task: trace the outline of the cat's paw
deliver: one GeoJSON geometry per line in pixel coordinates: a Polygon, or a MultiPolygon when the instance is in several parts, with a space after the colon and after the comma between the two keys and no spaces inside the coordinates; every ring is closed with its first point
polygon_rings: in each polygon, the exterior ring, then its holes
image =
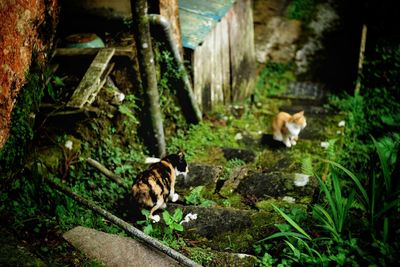
{"type": "Polygon", "coordinates": [[[291,142],[289,141],[283,143],[287,146],[285,147],[289,147],[288,148],[292,146],[291,142]]]}
{"type": "Polygon", "coordinates": [[[150,220],[151,219],[153,223],[158,223],[160,220],[160,216],[158,215],[153,215],[155,216],[150,216],[150,220]]]}
{"type": "Polygon", "coordinates": [[[177,193],[173,193],[175,194],[173,195],[171,200],[173,201],[171,202],[175,202],[179,199],[179,195],[177,193]]]}

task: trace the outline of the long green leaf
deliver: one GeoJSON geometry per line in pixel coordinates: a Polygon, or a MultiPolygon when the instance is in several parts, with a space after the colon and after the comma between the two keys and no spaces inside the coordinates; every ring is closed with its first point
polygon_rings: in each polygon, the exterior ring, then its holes
{"type": "Polygon", "coordinates": [[[261,242],[267,240],[283,237],[292,237],[304,239],[308,239],[308,237],[302,234],[294,232],[277,232],[279,233],[275,233],[268,237],[258,241],[256,242],[261,242]]]}
{"type": "Polygon", "coordinates": [[[288,241],[286,239],[285,242],[291,249],[296,257],[297,258],[299,258],[300,254],[301,254],[299,250],[298,249],[294,247],[295,246],[288,241]]]}
{"type": "Polygon", "coordinates": [[[273,208],[284,217],[287,222],[291,225],[299,232],[305,236],[306,236],[307,239],[312,240],[312,239],[300,226],[287,215],[281,210],[279,208],[272,204],[273,208]]]}
{"type": "Polygon", "coordinates": [[[334,174],[333,176],[332,174],[332,179],[334,191],[334,197],[335,195],[334,204],[336,205],[336,209],[338,214],[335,216],[336,218],[335,224],[338,231],[340,233],[342,229],[343,221],[345,216],[344,211],[344,204],[343,206],[344,201],[343,196],[342,198],[340,183],[338,177],[334,174]]]}
{"type": "Polygon", "coordinates": [[[378,155],[380,160],[382,172],[383,172],[385,184],[386,192],[386,194],[390,194],[391,182],[390,172],[388,163],[386,159],[385,160],[384,152],[377,142],[374,138],[375,137],[371,136],[372,139],[378,155]]]}
{"type": "Polygon", "coordinates": [[[361,194],[365,203],[366,207],[370,207],[370,200],[366,191],[362,185],[359,179],[350,171],[341,165],[333,161],[323,159],[323,161],[327,162],[336,167],[340,169],[348,175],[353,181],[356,185],[358,190],[361,194]]]}
{"type": "Polygon", "coordinates": [[[321,206],[317,204],[313,208],[316,213],[314,213],[318,216],[317,220],[318,219],[324,224],[320,225],[320,226],[327,230],[327,231],[331,233],[331,234],[335,239],[339,239],[340,236],[338,232],[335,224],[332,218],[328,212],[321,206]]]}
{"type": "Polygon", "coordinates": [[[326,199],[331,210],[331,211],[333,218],[334,221],[338,221],[338,215],[337,206],[329,190],[324,182],[317,176],[317,178],[324,192],[326,199]]]}

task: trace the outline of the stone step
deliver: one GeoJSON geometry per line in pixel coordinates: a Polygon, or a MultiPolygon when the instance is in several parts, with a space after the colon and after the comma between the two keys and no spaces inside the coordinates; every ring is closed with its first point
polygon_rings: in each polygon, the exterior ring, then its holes
{"type": "Polygon", "coordinates": [[[63,234],[63,237],[77,249],[81,251],[91,259],[95,259],[107,266],[129,266],[133,267],[172,266],[180,266],[177,262],[168,256],[157,251],[133,239],[127,237],[123,237],[113,234],[109,234],[89,228],[78,226],[63,234]]]}
{"type": "MultiPolygon", "coordinates": [[[[137,267],[154,266],[181,266],[173,259],[133,239],[112,234],[105,233],[94,229],[78,226],[69,231],[62,236],[77,249],[81,251],[91,259],[95,259],[107,266],[133,266],[137,267]]],[[[204,266],[254,266],[257,260],[256,256],[240,253],[222,252],[199,248],[187,247],[185,250],[189,256],[201,263],[204,266]]]]}
{"type": "Polygon", "coordinates": [[[250,209],[247,210],[227,207],[213,206],[215,207],[193,206],[189,206],[172,203],[168,204],[167,209],[171,214],[178,208],[182,210],[184,216],[190,213],[197,215],[195,220],[182,223],[184,230],[181,234],[186,240],[195,240],[197,247],[207,247],[213,250],[220,251],[230,251],[228,252],[251,254],[253,251],[253,245],[258,241],[268,236],[277,231],[275,224],[285,223],[284,219],[274,211],[272,204],[284,209],[290,210],[294,208],[305,210],[307,206],[288,202],[284,200],[275,200],[268,203],[260,203],[260,210],[250,209]]]}
{"type": "Polygon", "coordinates": [[[309,81],[294,81],[289,83],[287,90],[283,93],[277,95],[274,97],[293,99],[308,100],[317,101],[321,101],[325,99],[327,91],[324,85],[323,84],[309,81]]]}

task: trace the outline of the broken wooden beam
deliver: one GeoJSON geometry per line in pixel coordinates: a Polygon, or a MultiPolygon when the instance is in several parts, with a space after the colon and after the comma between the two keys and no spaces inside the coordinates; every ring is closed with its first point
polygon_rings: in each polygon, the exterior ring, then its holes
{"type": "MultiPolygon", "coordinates": [[[[104,50],[104,48],[57,48],[54,53],[52,57],[67,57],[86,56],[95,56],[100,50],[104,50]]],[[[115,50],[114,56],[125,56],[129,57],[134,56],[135,52],[131,46],[127,47],[113,47],[115,50]]]]}
{"type": "Polygon", "coordinates": [[[67,107],[80,108],[91,103],[105,82],[108,71],[107,72],[108,65],[111,59],[115,52],[115,48],[106,48],[100,50],[92,62],[77,88],[74,92],[70,100],[67,104],[67,107]]]}

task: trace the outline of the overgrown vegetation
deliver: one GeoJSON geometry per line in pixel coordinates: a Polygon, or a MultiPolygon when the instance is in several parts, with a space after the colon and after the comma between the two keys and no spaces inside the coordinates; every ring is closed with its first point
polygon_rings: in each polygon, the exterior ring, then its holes
{"type": "MultiPolygon", "coordinates": [[[[255,103],[248,101],[239,114],[232,112],[232,107],[219,107],[198,125],[187,126],[174,97],[172,80],[181,74],[175,72],[169,53],[160,53],[158,60],[163,69],[160,73],[161,100],[166,127],[168,152],[173,153],[180,149],[184,149],[188,161],[224,166],[219,180],[224,181],[230,178],[235,168],[244,167],[262,172],[269,171],[274,167],[300,171],[296,166],[286,166],[284,160],[301,162],[301,172],[318,177],[320,191],[307,210],[288,203],[281,206],[272,201],[264,200],[258,202],[250,196],[244,200],[237,194],[221,197],[202,186],[194,187],[179,200],[184,204],[202,206],[245,207],[252,210],[275,211],[285,222],[276,225],[274,235],[270,229],[260,232],[260,238],[256,240],[248,233],[239,232],[237,239],[224,243],[225,251],[234,251],[244,245],[248,253],[257,254],[260,266],[336,265],[341,266],[390,266],[399,262],[396,252],[400,250],[398,213],[400,209],[398,173],[400,136],[399,125],[400,104],[396,101],[399,97],[397,81],[400,76],[400,47],[396,45],[379,44],[374,52],[367,58],[362,79],[361,96],[340,95],[331,97],[330,102],[345,118],[345,128],[328,141],[328,149],[324,150],[309,140],[301,140],[297,146],[279,158],[269,150],[252,141],[261,139],[261,133],[268,133],[271,117],[283,101],[269,98],[283,92],[294,79],[293,65],[272,63],[262,70],[256,89],[255,103]],[[253,149],[257,155],[256,162],[248,164],[241,160],[225,160],[220,147],[253,149]],[[233,243],[240,239],[246,245],[233,243]]],[[[6,191],[0,193],[0,211],[4,223],[9,225],[23,239],[31,243],[34,252],[51,265],[98,265],[75,253],[60,237],[62,233],[78,225],[90,227],[111,233],[124,234],[122,230],[46,185],[41,177],[48,176],[58,183],[64,183],[74,192],[129,220],[130,203],[126,201],[128,192],[85,163],[88,156],[96,159],[122,178],[127,187],[131,185],[137,173],[147,167],[142,163],[146,152],[137,137],[139,101],[134,95],[127,95],[124,103],[116,108],[111,120],[107,113],[79,120],[76,132],[59,127],[54,135],[48,133],[37,136],[38,150],[31,153],[28,164],[6,191]],[[38,149],[41,144],[47,149],[38,149]]],[[[197,262],[207,265],[213,261],[213,256],[206,244],[210,240],[186,240],[182,234],[187,230],[182,222],[184,215],[180,208],[173,211],[162,211],[162,223],[154,224],[148,218],[149,212],[143,211],[144,219],[136,224],[148,234],[159,239],[173,248],[186,252],[197,262]]],[[[23,95],[16,113],[22,120],[16,119],[8,146],[0,152],[1,166],[11,167],[12,159],[22,160],[27,147],[19,144],[34,140],[28,107],[38,107],[41,95],[23,95]]],[[[56,86],[64,86],[60,78],[53,76],[47,84],[36,76],[31,76],[27,86],[45,89],[48,99],[61,102],[56,86]]],[[[312,0],[292,1],[288,17],[303,19],[310,16],[310,10],[303,10],[315,4],[312,0]]],[[[25,92],[37,92],[31,88],[25,92]]]]}
{"type": "MultiPolygon", "coordinates": [[[[265,266],[290,266],[294,264],[306,265],[371,266],[386,266],[398,263],[396,253],[400,245],[400,241],[396,232],[400,223],[396,215],[400,208],[399,184],[396,180],[398,175],[397,167],[399,162],[399,123],[398,116],[400,109],[397,99],[399,90],[394,77],[399,75],[400,68],[399,45],[378,45],[365,64],[365,70],[363,74],[361,95],[337,97],[333,96],[330,102],[346,114],[344,139],[329,143],[331,152],[326,155],[336,161],[322,160],[330,169],[323,182],[320,178],[321,194],[317,203],[312,206],[312,210],[306,221],[297,219],[276,207],[275,208],[287,222],[286,226],[278,225],[279,232],[261,240],[255,248],[260,255],[259,264],[265,266]]],[[[310,170],[311,163],[322,159],[314,157],[314,161],[306,160],[305,167],[310,170]]],[[[314,172],[315,176],[320,177],[324,173],[314,172]]]]}

